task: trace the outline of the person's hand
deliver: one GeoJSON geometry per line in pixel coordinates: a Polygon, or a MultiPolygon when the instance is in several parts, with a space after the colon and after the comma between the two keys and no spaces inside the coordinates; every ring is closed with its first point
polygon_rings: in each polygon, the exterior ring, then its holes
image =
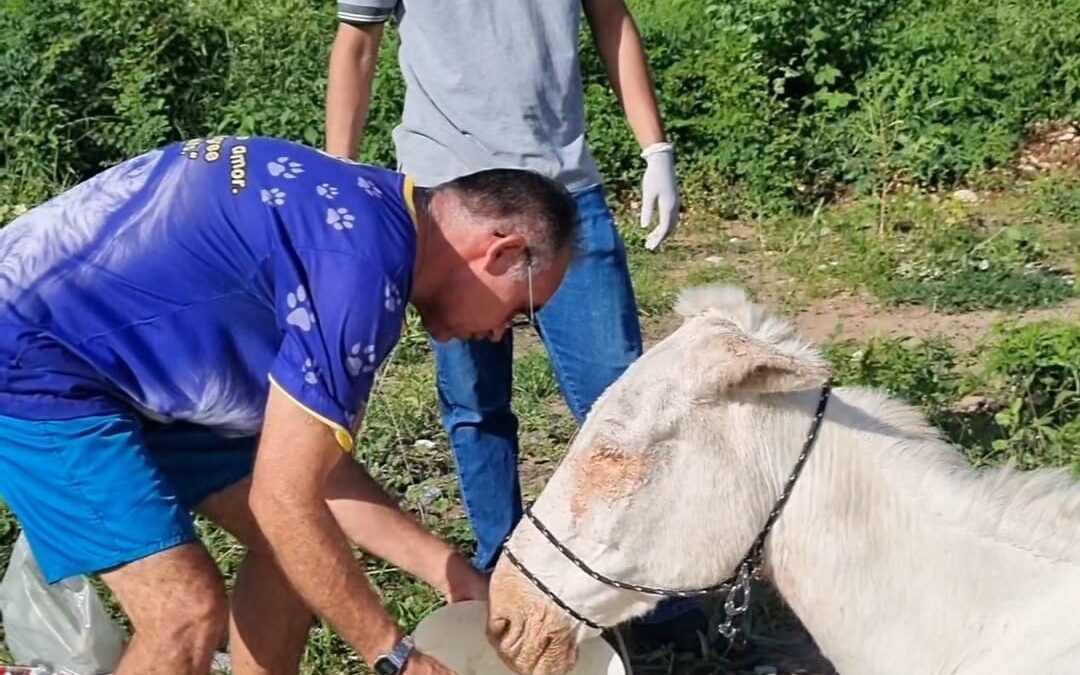
{"type": "Polygon", "coordinates": [[[488,601],[489,577],[475,569],[464,556],[456,555],[447,564],[447,582],[443,595],[449,603],[471,600],[488,601]]]}
{"type": "Polygon", "coordinates": [[[471,600],[487,602],[489,599],[489,589],[490,577],[479,572],[474,572],[463,579],[458,588],[453,589],[448,602],[457,602],[471,600]]]}
{"type": "Polygon", "coordinates": [[[676,230],[679,218],[680,198],[677,175],[675,171],[673,146],[669,143],[656,143],[646,148],[641,154],[647,164],[642,183],[642,197],[641,228],[650,227],[656,203],[659,203],[659,223],[648,236],[646,242],[646,249],[653,251],[676,230]]]}
{"type": "Polygon", "coordinates": [[[414,649],[405,664],[405,667],[401,670],[402,675],[456,675],[456,673],[432,657],[425,654],[414,649]]]}

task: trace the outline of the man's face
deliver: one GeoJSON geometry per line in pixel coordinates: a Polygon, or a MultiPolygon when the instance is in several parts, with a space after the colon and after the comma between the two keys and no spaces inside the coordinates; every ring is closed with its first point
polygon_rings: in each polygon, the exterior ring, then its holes
{"type": "Polygon", "coordinates": [[[569,251],[560,256],[541,272],[525,264],[531,259],[524,238],[518,235],[476,234],[462,235],[462,241],[450,242],[457,254],[445,270],[444,280],[433,300],[418,308],[426,329],[437,341],[480,339],[499,340],[516,317],[528,319],[554,295],[566,272],[570,261],[569,251]]]}

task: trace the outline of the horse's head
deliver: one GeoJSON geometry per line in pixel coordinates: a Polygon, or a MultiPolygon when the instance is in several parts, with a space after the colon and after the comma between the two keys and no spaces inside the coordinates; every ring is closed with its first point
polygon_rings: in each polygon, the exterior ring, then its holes
{"type": "MultiPolygon", "coordinates": [[[[795,335],[790,326],[749,302],[742,291],[728,287],[703,287],[684,292],[677,307],[686,320],[681,327],[638,360],[598,400],[562,462],[532,510],[557,539],[594,570],[619,581],[674,588],[706,586],[729,576],[764,522],[802,440],[806,421],[828,372],[819,354],[795,335]],[[765,424],[785,414],[800,424],[765,424]],[[791,452],[777,453],[776,447],[790,447],[791,452]],[[788,428],[787,435],[771,429],[788,428]]],[[[503,556],[492,578],[488,636],[509,664],[521,673],[565,673],[576,660],[576,644],[595,632],[561,609],[503,556]]],[[[602,626],[611,626],[650,611],[659,597],[613,588],[587,575],[543,537],[531,523],[523,521],[507,544],[510,551],[549,591],[582,616],[602,626]]]]}

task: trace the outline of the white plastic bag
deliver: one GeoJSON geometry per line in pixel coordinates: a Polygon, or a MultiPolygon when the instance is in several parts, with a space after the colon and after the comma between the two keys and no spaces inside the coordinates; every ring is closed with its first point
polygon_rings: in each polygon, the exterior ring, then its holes
{"type": "Polygon", "coordinates": [[[26,541],[24,534],[20,534],[14,546],[7,570],[0,582],[0,606],[7,646],[18,664],[44,666],[64,675],[102,675],[112,672],[119,662],[124,646],[124,633],[107,613],[94,588],[85,576],[71,577],[51,586],[46,583],[26,541]]]}

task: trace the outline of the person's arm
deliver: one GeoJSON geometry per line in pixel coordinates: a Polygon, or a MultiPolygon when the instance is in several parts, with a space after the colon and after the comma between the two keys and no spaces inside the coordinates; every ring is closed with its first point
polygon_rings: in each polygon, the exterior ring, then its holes
{"type": "Polygon", "coordinates": [[[405,512],[378,485],[359,463],[348,457],[341,460],[329,478],[326,495],[331,511],[348,538],[367,552],[425,581],[441,593],[448,602],[464,600],[487,600],[487,578],[477,572],[465,556],[405,512]],[[386,532],[394,532],[393,536],[386,536],[386,532]]]}
{"type": "Polygon", "coordinates": [[[646,245],[651,251],[673,233],[678,223],[680,198],[675,170],[673,147],[667,141],[641,36],[624,0],[583,0],[584,9],[599,51],[618,99],[642,151],[647,166],[642,186],[643,198],[641,225],[646,228],[650,223],[655,204],[660,203],[659,223],[647,239],[646,245]]]}
{"type": "Polygon", "coordinates": [[[358,154],[359,145],[370,108],[372,88],[383,30],[383,22],[355,24],[341,22],[330,53],[326,99],[326,151],[331,154],[355,160],[358,154]]]}
{"type": "Polygon", "coordinates": [[[583,6],[599,52],[613,86],[616,95],[627,116],[627,120],[641,148],[645,148],[665,141],[665,133],[643,44],[634,20],[623,0],[583,0],[583,6]]]}
{"type": "MultiPolygon", "coordinates": [[[[362,548],[415,573],[442,590],[450,588],[448,563],[457,559],[451,549],[400,511],[350,455],[373,385],[375,371],[396,343],[404,317],[404,304],[389,302],[398,293],[395,278],[386,274],[377,260],[348,251],[337,251],[332,229],[326,228],[324,235],[275,258],[273,265],[277,322],[283,338],[269,370],[270,388],[250,492],[250,506],[283,572],[311,609],[332,623],[343,638],[371,664],[374,658],[392,649],[402,634],[369,585],[361,565],[354,560],[348,537],[362,548]]],[[[335,204],[359,214],[371,205],[361,195],[342,192],[335,204]]],[[[421,657],[417,672],[441,672],[421,657]]]]}
{"type": "MultiPolygon", "coordinates": [[[[370,665],[381,654],[389,653],[402,637],[402,631],[382,605],[353,556],[345,536],[328,507],[325,497],[329,477],[339,462],[346,461],[331,429],[317,420],[274,385],[270,391],[262,437],[257,453],[250,497],[251,508],[286,576],[312,610],[329,621],[347,643],[359,652],[370,665]]],[[[405,671],[408,675],[447,674],[451,672],[436,661],[415,651],[408,661],[405,671]]],[[[372,531],[381,531],[385,539],[392,539],[400,522],[385,510],[371,514],[380,520],[371,524],[372,531]]],[[[358,486],[375,503],[381,498],[369,485],[358,486]]]]}

